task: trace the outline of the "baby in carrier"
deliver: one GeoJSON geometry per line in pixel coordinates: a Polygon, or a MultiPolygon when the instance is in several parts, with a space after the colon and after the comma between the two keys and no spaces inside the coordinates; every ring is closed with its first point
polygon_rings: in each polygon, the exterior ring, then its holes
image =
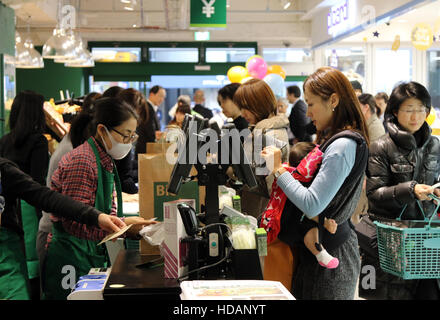
{"type": "MultiPolygon", "coordinates": [[[[288,170],[296,180],[300,181],[305,187],[310,185],[322,161],[323,154],[318,145],[307,142],[299,142],[294,145],[290,152],[289,159],[289,166],[282,164],[288,170]]],[[[319,241],[319,215],[311,219],[304,219],[304,213],[298,220],[298,224],[296,228],[298,236],[315,257],[320,265],[326,268],[332,269],[338,266],[339,260],[328,253],[319,241]]],[[[266,230],[268,242],[269,243],[276,239],[280,229],[280,220],[287,198],[283,191],[277,184],[275,179],[272,186],[272,190],[269,202],[262,216],[261,225],[266,230]]],[[[335,220],[324,218],[323,226],[332,234],[336,233],[337,227],[335,220]]],[[[291,214],[300,214],[294,212],[291,214]]]]}

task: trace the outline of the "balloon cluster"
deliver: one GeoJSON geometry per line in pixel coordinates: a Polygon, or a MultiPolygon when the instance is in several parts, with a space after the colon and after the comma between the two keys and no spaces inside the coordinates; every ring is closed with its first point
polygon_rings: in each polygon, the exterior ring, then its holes
{"type": "Polygon", "coordinates": [[[286,91],[284,81],[286,77],[286,72],[282,67],[278,65],[274,65],[268,66],[264,59],[258,55],[254,55],[249,58],[246,63],[246,67],[238,66],[234,66],[229,69],[227,73],[228,79],[233,83],[244,83],[251,79],[259,79],[265,81],[269,86],[272,90],[276,98],[285,97],[286,95],[286,91]]]}

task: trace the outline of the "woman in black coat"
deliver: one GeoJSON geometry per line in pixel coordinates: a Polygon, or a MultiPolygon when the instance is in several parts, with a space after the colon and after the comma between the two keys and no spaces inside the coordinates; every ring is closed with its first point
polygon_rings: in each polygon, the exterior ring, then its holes
{"type": "MultiPolygon", "coordinates": [[[[440,163],[440,144],[437,138],[431,135],[431,129],[425,120],[429,114],[431,105],[431,98],[426,88],[415,81],[398,85],[391,94],[385,113],[387,133],[370,145],[370,153],[367,172],[367,194],[369,202],[369,212],[371,220],[383,218],[394,219],[398,218],[406,204],[407,206],[402,216],[402,220],[423,220],[423,215],[417,204],[418,199],[421,203],[425,213],[429,218],[435,209],[435,205],[427,195],[434,193],[440,197],[440,189],[433,189],[432,185],[438,182],[440,163]]],[[[389,274],[383,274],[377,269],[379,264],[376,259],[376,272],[378,276],[377,289],[385,299],[440,299],[439,285],[435,279],[419,280],[403,280],[389,274]]]]}

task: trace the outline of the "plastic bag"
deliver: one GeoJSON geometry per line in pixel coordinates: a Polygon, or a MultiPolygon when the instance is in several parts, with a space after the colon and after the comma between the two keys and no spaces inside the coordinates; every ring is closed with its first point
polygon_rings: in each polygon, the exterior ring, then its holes
{"type": "Polygon", "coordinates": [[[139,231],[139,233],[150,245],[154,246],[159,245],[163,242],[165,234],[164,231],[164,225],[161,221],[160,223],[154,224],[153,224],[146,226],[139,231]]]}
{"type": "Polygon", "coordinates": [[[232,197],[236,195],[236,191],[234,189],[226,187],[227,186],[219,186],[218,197],[219,195],[219,209],[222,210],[225,205],[227,205],[231,207],[233,207],[232,197]]]}
{"type": "Polygon", "coordinates": [[[231,229],[232,233],[230,236],[232,243],[234,249],[256,249],[255,229],[248,219],[246,217],[232,216],[234,217],[228,216],[230,217],[225,218],[225,223],[229,225],[231,229]]]}

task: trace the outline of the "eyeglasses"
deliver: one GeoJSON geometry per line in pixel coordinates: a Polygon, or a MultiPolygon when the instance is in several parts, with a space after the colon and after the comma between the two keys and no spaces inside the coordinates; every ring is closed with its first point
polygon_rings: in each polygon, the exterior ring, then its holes
{"type": "Polygon", "coordinates": [[[429,111],[425,108],[421,109],[400,109],[398,110],[407,114],[415,114],[413,113],[417,114],[422,115],[420,114],[425,114],[429,111]]]}
{"type": "Polygon", "coordinates": [[[110,129],[114,131],[123,137],[123,143],[126,144],[135,142],[138,138],[138,135],[135,133],[131,134],[133,135],[128,136],[121,133],[115,129],[113,128],[110,129]]]}

